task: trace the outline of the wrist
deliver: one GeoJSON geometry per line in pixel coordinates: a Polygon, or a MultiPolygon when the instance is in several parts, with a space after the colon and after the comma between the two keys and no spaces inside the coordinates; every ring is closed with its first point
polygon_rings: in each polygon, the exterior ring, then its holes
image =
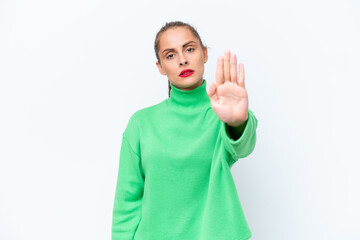
{"type": "Polygon", "coordinates": [[[247,123],[247,119],[246,121],[238,123],[232,124],[230,124],[226,123],[229,135],[232,139],[236,141],[237,140],[241,137],[243,133],[247,123]]]}

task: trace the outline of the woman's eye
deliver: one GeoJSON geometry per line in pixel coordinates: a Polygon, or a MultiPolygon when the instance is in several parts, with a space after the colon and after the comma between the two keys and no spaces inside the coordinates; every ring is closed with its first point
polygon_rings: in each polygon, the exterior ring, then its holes
{"type": "Polygon", "coordinates": [[[173,54],[170,54],[165,58],[169,59],[173,57],[173,54]]]}
{"type": "Polygon", "coordinates": [[[187,50],[190,52],[194,51],[194,48],[188,48],[187,50]]]}

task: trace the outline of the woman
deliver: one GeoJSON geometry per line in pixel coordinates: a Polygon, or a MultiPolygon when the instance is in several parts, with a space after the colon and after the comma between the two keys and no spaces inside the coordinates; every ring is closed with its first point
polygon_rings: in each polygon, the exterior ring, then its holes
{"type": "Polygon", "coordinates": [[[208,59],[207,48],[203,45],[200,37],[194,28],[188,24],[179,21],[168,23],[159,30],[155,42],[156,64],[160,73],[167,76],[169,84],[169,98],[155,105],[139,110],[132,115],[123,134],[117,183],[113,212],[112,233],[112,240],[248,240],[252,235],[244,215],[230,169],[236,161],[249,155],[255,147],[256,137],[257,119],[248,107],[248,97],[244,82],[244,68],[241,62],[237,68],[236,55],[231,55],[230,51],[225,51],[225,56],[218,59],[216,74],[216,84],[212,83],[207,93],[206,82],[203,78],[204,66],[208,59]]]}

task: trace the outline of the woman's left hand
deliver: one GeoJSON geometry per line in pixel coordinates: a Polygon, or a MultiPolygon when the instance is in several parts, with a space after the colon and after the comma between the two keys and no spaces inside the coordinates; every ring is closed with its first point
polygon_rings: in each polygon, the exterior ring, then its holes
{"type": "Polygon", "coordinates": [[[232,127],[238,127],[244,124],[248,118],[248,95],[245,86],[244,64],[240,62],[237,70],[237,59],[235,54],[231,55],[230,50],[227,50],[224,57],[220,56],[217,61],[216,78],[216,84],[211,83],[209,91],[207,92],[211,103],[212,108],[221,121],[232,127]]]}

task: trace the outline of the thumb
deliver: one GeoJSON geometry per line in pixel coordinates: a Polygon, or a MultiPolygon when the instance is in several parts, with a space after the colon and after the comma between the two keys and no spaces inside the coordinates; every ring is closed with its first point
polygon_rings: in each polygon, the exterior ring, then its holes
{"type": "Polygon", "coordinates": [[[211,101],[211,102],[215,102],[217,99],[217,97],[216,92],[217,88],[216,84],[212,83],[211,82],[209,90],[207,92],[208,95],[211,101]]]}

